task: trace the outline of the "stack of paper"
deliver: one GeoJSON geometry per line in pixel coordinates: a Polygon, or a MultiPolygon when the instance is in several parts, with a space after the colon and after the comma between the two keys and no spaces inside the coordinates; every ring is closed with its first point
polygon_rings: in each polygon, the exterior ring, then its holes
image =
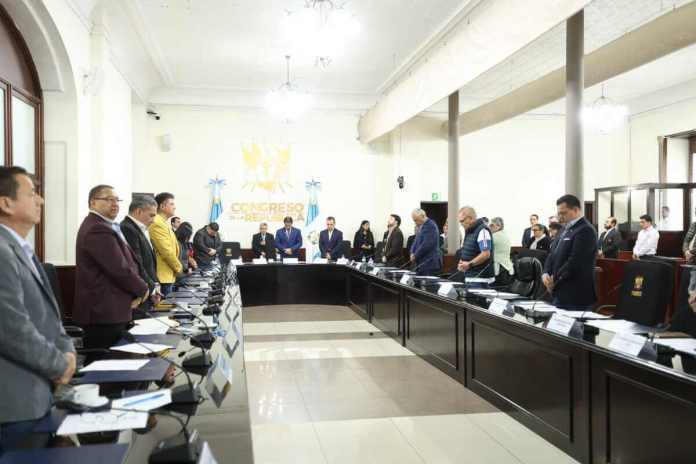
{"type": "Polygon", "coordinates": [[[81,369],[80,372],[103,371],[134,371],[138,370],[144,366],[149,362],[147,359],[134,359],[132,360],[106,360],[96,361],[81,369]]]}
{"type": "Polygon", "coordinates": [[[146,427],[148,416],[148,412],[130,412],[109,410],[111,411],[67,415],[56,432],[60,436],[107,431],[125,430],[132,429],[141,429],[146,427]]]}
{"type": "Polygon", "coordinates": [[[109,350],[115,351],[119,351],[128,353],[141,354],[147,354],[160,353],[168,350],[174,348],[168,345],[149,343],[131,343],[127,344],[118,346],[112,346],[109,350]]]}
{"type": "Polygon", "coordinates": [[[130,329],[129,332],[134,335],[163,334],[167,333],[170,328],[177,327],[179,323],[167,317],[159,317],[157,318],[147,318],[134,321],[135,326],[130,329]]]}

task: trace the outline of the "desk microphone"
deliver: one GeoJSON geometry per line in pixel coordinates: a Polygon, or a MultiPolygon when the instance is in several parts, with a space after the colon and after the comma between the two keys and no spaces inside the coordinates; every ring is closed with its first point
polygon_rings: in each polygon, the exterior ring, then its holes
{"type": "Polygon", "coordinates": [[[212,361],[210,355],[207,350],[210,349],[215,339],[210,328],[206,322],[196,314],[178,305],[176,306],[184,312],[189,314],[202,323],[207,333],[190,336],[191,344],[195,347],[200,348],[201,354],[194,355],[184,360],[182,364],[185,368],[197,374],[202,375],[212,366],[212,361]]]}

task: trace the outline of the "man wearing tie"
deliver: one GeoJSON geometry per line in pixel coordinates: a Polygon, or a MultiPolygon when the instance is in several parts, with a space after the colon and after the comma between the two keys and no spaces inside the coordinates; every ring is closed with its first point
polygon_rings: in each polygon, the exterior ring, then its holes
{"type": "MultiPolygon", "coordinates": [[[[66,334],[61,323],[60,311],[48,279],[27,238],[33,227],[40,222],[43,199],[36,191],[32,177],[21,167],[0,167],[0,279],[0,369],[3,379],[0,383],[0,453],[17,448],[27,435],[31,434],[37,422],[50,411],[53,400],[52,393],[54,386],[68,383],[72,378],[76,364],[75,350],[72,341],[66,334]]],[[[44,447],[48,439],[46,435],[33,435],[31,447],[44,447]]]]}
{"type": "Polygon", "coordinates": [[[618,258],[619,245],[621,240],[620,234],[617,228],[617,219],[614,217],[610,217],[606,219],[604,226],[605,230],[601,234],[598,241],[598,256],[604,258],[618,258]]]}
{"type": "Polygon", "coordinates": [[[439,248],[439,230],[436,223],[432,220],[428,218],[424,210],[420,209],[415,209],[412,213],[412,218],[418,229],[416,236],[410,250],[410,261],[413,264],[418,275],[434,275],[440,272],[442,265],[442,257],[439,248]]]}
{"type": "Polygon", "coordinates": [[[275,245],[282,258],[299,258],[299,251],[302,246],[302,238],[300,230],[292,226],[293,222],[292,218],[288,216],[284,218],[284,227],[278,230],[275,237],[275,245]]]}
{"type": "Polygon", "coordinates": [[[120,200],[113,188],[107,185],[98,185],[89,191],[89,213],[81,225],[77,235],[76,252],[75,306],[73,314],[73,320],[85,330],[85,347],[89,349],[104,349],[114,345],[133,318],[133,312],[150,294],[147,283],[140,277],[136,258],[116,221],[119,211],[120,200]]]}
{"type": "Polygon", "coordinates": [[[330,216],[326,220],[327,229],[320,232],[319,245],[321,257],[330,260],[334,260],[343,256],[343,252],[342,248],[343,242],[343,236],[341,231],[335,228],[335,218],[330,216]]]}
{"type": "Polygon", "coordinates": [[[275,241],[272,235],[267,232],[268,227],[265,222],[260,224],[259,229],[259,233],[253,235],[252,240],[252,248],[255,258],[275,259],[276,255],[275,250],[275,241]]]}

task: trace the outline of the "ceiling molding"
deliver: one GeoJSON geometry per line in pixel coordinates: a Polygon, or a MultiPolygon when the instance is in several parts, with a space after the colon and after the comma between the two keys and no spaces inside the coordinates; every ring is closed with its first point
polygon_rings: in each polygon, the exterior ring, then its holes
{"type": "Polygon", "coordinates": [[[147,23],[139,1],[137,0],[122,0],[120,4],[131,21],[152,62],[159,73],[162,80],[166,86],[170,86],[174,85],[174,79],[170,68],[157,42],[151,33],[151,29],[147,23]]]}
{"type": "Polygon", "coordinates": [[[416,66],[436,47],[441,45],[454,30],[483,0],[465,0],[461,6],[447,19],[424,41],[397,66],[377,89],[376,93],[381,95],[388,91],[395,85],[416,66]]]}

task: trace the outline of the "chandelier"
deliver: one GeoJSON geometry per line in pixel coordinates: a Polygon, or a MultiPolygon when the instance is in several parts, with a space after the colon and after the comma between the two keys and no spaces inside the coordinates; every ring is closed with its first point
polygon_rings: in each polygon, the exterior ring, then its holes
{"type": "Polygon", "coordinates": [[[602,85],[602,94],[591,106],[583,108],[582,116],[582,120],[586,127],[593,129],[602,134],[607,135],[623,125],[628,115],[628,107],[618,104],[604,95],[604,85],[602,85]]]}
{"type": "Polygon", "coordinates": [[[302,8],[297,11],[287,11],[285,16],[284,27],[288,42],[295,54],[309,54],[313,59],[317,67],[325,68],[329,66],[335,57],[340,55],[348,42],[360,34],[360,25],[357,21],[345,8],[345,2],[340,5],[334,0],[305,0],[302,8]]]}
{"type": "Polygon", "coordinates": [[[286,54],[286,81],[278,88],[268,93],[266,97],[266,107],[270,113],[286,122],[291,122],[295,120],[308,110],[312,103],[312,98],[309,94],[299,91],[295,85],[290,81],[290,56],[286,54]]]}

